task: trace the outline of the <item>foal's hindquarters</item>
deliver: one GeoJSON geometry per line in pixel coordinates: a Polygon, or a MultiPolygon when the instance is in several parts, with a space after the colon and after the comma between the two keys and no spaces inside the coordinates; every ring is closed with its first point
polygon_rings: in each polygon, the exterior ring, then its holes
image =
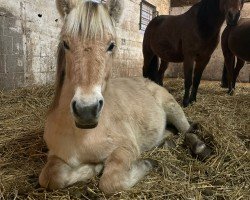
{"type": "MultiPolygon", "coordinates": [[[[104,193],[112,193],[130,188],[145,176],[154,166],[155,162],[149,159],[144,160],[140,159],[140,154],[157,146],[164,140],[166,121],[172,124],[178,129],[180,133],[186,133],[187,140],[191,149],[195,154],[202,154],[209,151],[205,144],[194,135],[187,132],[190,127],[182,109],[175,100],[165,89],[146,79],[142,78],[121,78],[117,79],[112,79],[108,82],[104,97],[105,103],[97,128],[86,130],[76,128],[74,121],[71,116],[69,103],[73,96],[68,95],[61,99],[57,108],[49,114],[46,125],[44,137],[49,149],[48,161],[41,173],[39,179],[41,186],[53,189],[62,188],[79,181],[85,181],[98,174],[103,170],[99,186],[104,193]]],[[[70,94],[69,88],[63,86],[61,95],[70,94]]]]}

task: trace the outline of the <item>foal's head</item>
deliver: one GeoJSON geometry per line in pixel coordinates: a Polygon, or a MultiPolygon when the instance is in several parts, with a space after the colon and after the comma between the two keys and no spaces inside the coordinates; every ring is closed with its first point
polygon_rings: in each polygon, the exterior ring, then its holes
{"type": "Polygon", "coordinates": [[[104,103],[104,99],[102,93],[105,89],[106,83],[110,73],[110,65],[112,54],[116,45],[116,37],[115,33],[114,22],[119,20],[123,5],[121,0],[109,0],[105,5],[96,0],[91,1],[79,0],[57,0],[57,9],[64,19],[64,23],[61,35],[61,44],[63,45],[65,57],[65,61],[64,84],[67,84],[74,93],[70,106],[77,128],[87,129],[97,127],[99,117],[104,103]]]}
{"type": "Polygon", "coordinates": [[[220,5],[222,9],[225,13],[226,17],[226,21],[228,25],[235,26],[240,18],[242,7],[243,9],[244,0],[221,0],[220,5]]]}

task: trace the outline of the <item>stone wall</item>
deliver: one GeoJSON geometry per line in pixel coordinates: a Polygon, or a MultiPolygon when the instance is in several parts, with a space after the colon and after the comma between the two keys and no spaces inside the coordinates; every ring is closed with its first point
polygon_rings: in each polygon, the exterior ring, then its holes
{"type": "Polygon", "coordinates": [[[10,89],[8,88],[18,87],[24,83],[24,68],[23,51],[23,47],[22,32],[20,28],[22,26],[15,25],[20,22],[16,17],[6,10],[0,8],[0,85],[5,88],[10,89]],[[12,26],[12,29],[8,28],[12,26]]]}
{"type": "MultiPolygon", "coordinates": [[[[140,13],[140,4],[141,0],[126,0],[125,3],[125,10],[121,19],[121,22],[117,28],[118,38],[118,49],[114,64],[113,73],[113,77],[134,76],[141,76],[142,74],[143,59],[142,50],[143,32],[139,31],[140,13]]],[[[170,5],[169,0],[148,0],[147,2],[151,3],[152,5],[156,6],[157,10],[160,14],[169,14],[170,5]]]]}
{"type": "MultiPolygon", "coordinates": [[[[203,74],[203,79],[210,80],[221,80],[223,65],[224,61],[223,54],[221,48],[221,44],[219,44],[217,48],[213,54],[211,59],[203,74]]],[[[171,77],[183,77],[183,69],[182,64],[178,64],[170,63],[170,65],[167,71],[166,72],[166,76],[171,77]]],[[[242,69],[239,76],[238,80],[242,82],[250,82],[250,64],[246,64],[242,69]]],[[[191,7],[175,7],[170,9],[170,14],[175,15],[177,15],[185,12],[191,7]]],[[[242,14],[242,17],[250,17],[250,3],[245,3],[242,14]]],[[[223,31],[226,25],[224,24],[221,30],[221,32],[223,31]]]]}
{"type": "MultiPolygon", "coordinates": [[[[58,38],[62,23],[55,6],[55,0],[48,0],[44,1],[38,0],[1,0],[0,7],[0,89],[10,89],[35,84],[45,84],[54,82],[56,62],[56,51],[58,42],[58,38]]],[[[118,49],[112,73],[113,76],[134,76],[141,75],[142,65],[142,47],[143,33],[139,30],[140,12],[140,4],[141,0],[125,0],[125,10],[121,22],[117,27],[118,37],[118,49]]],[[[160,14],[169,14],[169,0],[148,0],[148,2],[156,6],[160,14]]]]}
{"type": "Polygon", "coordinates": [[[58,34],[60,30],[60,24],[59,17],[55,9],[55,2],[51,0],[42,1],[38,0],[17,0],[13,1],[5,0],[1,0],[0,7],[0,32],[3,30],[3,34],[0,33],[0,52],[1,57],[0,82],[0,89],[12,89],[18,87],[34,84],[44,84],[53,81],[55,69],[55,54],[58,41],[58,34]]]}

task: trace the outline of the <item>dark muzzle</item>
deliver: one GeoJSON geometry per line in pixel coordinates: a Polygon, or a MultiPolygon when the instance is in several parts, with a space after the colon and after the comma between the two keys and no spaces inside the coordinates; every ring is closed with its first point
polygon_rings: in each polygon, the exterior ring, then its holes
{"type": "Polygon", "coordinates": [[[103,100],[100,100],[94,104],[85,106],[85,105],[82,104],[75,101],[72,102],[72,108],[73,114],[75,118],[75,123],[78,128],[83,129],[90,129],[94,128],[98,125],[98,121],[103,105],[103,100]]]}

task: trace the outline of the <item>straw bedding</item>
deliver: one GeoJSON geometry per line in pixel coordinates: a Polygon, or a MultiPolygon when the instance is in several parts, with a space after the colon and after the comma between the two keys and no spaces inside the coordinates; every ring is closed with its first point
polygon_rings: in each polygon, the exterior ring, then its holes
{"type": "MultiPolygon", "coordinates": [[[[98,176],[86,183],[79,183],[66,189],[55,191],[46,191],[38,186],[38,175],[46,160],[46,154],[47,150],[42,138],[45,116],[49,105],[53,97],[53,87],[49,86],[21,89],[9,92],[0,92],[0,199],[210,199],[250,199],[250,156],[249,152],[250,144],[250,84],[238,84],[236,94],[228,97],[225,90],[220,87],[218,82],[203,82],[200,87],[198,98],[198,102],[184,110],[190,121],[198,122],[200,126],[198,133],[212,148],[214,152],[212,157],[204,162],[199,161],[192,157],[182,144],[184,138],[176,136],[174,140],[177,145],[174,149],[161,148],[145,153],[142,157],[149,157],[159,161],[159,166],[142,181],[129,191],[121,192],[109,197],[105,196],[98,188],[98,176]]],[[[183,81],[178,79],[166,80],[166,86],[179,102],[182,98],[183,81]]]]}

